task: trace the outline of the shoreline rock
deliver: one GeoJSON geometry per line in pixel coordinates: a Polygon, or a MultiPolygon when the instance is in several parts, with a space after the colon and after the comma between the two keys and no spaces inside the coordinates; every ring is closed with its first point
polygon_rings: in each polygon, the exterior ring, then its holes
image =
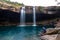
{"type": "Polygon", "coordinates": [[[60,28],[48,28],[46,31],[45,35],[41,36],[41,39],[44,40],[60,40],[60,28]]]}
{"type": "Polygon", "coordinates": [[[40,38],[43,40],[56,40],[56,38],[58,34],[53,34],[55,35],[45,35],[40,38]]]}
{"type": "Polygon", "coordinates": [[[46,30],[45,36],[46,35],[57,34],[59,33],[60,29],[56,28],[49,28],[47,29],[46,30]]]}

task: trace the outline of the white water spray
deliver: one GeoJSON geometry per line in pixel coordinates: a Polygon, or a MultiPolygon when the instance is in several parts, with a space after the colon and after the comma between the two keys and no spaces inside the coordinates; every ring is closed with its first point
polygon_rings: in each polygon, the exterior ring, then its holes
{"type": "Polygon", "coordinates": [[[36,13],[35,6],[33,6],[33,26],[36,26],[36,13]]]}
{"type": "Polygon", "coordinates": [[[25,26],[25,6],[23,6],[21,10],[21,14],[20,17],[21,15],[20,20],[20,26],[25,26]]]}

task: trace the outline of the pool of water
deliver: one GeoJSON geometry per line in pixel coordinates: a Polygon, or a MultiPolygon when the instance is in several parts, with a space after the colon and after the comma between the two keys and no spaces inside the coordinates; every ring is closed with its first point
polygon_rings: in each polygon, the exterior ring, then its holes
{"type": "MultiPolygon", "coordinates": [[[[27,26],[23,27],[17,26],[0,26],[0,40],[40,40],[40,33],[42,32],[43,28],[43,26],[27,26]]],[[[46,26],[46,28],[47,28],[47,27],[46,26]]]]}

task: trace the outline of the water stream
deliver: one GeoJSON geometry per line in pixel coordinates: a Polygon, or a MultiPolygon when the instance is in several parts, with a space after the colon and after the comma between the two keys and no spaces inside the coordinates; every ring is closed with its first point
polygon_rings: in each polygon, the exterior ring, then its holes
{"type": "Polygon", "coordinates": [[[35,6],[33,6],[33,26],[36,26],[36,13],[35,6]]]}
{"type": "Polygon", "coordinates": [[[20,26],[25,26],[25,7],[23,6],[21,10],[21,16],[20,14],[21,18],[20,16],[21,21],[20,22],[20,26]]]}

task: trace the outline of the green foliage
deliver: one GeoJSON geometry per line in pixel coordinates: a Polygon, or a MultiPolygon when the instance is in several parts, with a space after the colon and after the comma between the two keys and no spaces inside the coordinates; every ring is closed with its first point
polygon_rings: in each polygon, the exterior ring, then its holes
{"type": "Polygon", "coordinates": [[[44,7],[40,6],[40,11],[42,11],[43,13],[44,7]]]}
{"type": "Polygon", "coordinates": [[[6,1],[7,3],[17,5],[23,5],[21,4],[16,2],[6,1]]]}
{"type": "Polygon", "coordinates": [[[12,2],[9,0],[0,0],[2,2],[6,2],[7,4],[18,5],[16,6],[21,6],[22,4],[16,2],[12,2]]]}

